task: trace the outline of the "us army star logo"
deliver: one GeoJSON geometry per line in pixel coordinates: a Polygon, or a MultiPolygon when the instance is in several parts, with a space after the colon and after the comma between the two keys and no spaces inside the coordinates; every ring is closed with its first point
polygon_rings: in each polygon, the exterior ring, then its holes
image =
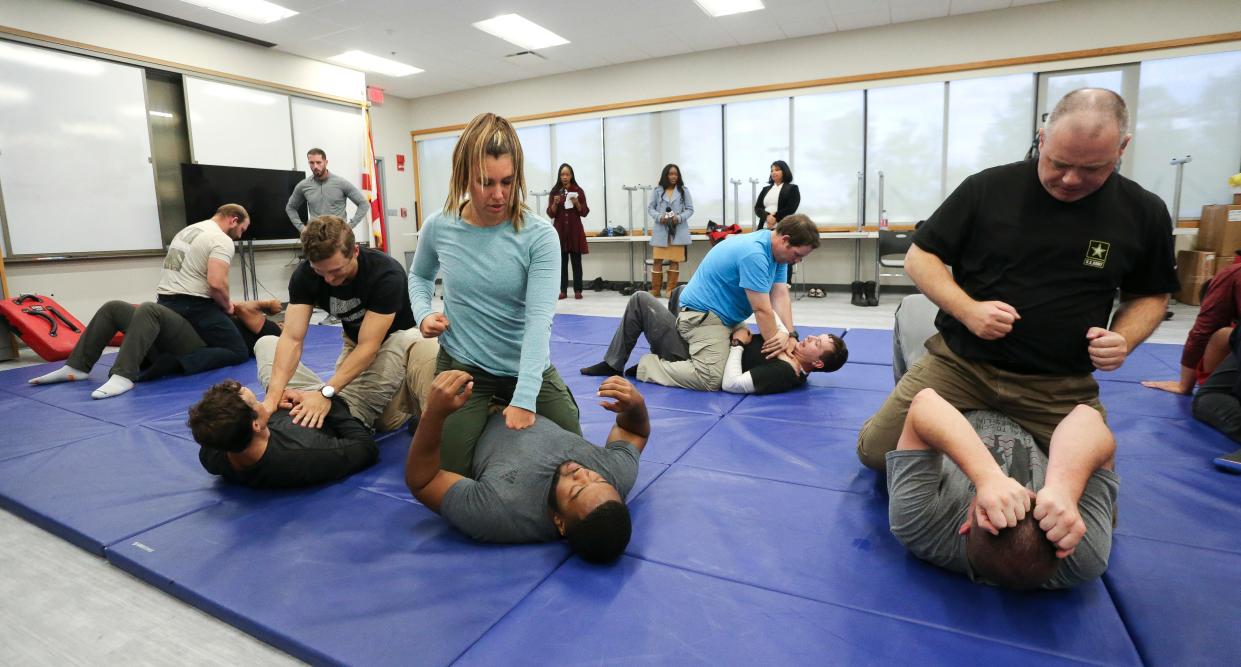
{"type": "Polygon", "coordinates": [[[1110,248],[1110,243],[1096,240],[1091,240],[1088,245],[1086,256],[1083,262],[1085,266],[1096,268],[1104,268],[1110,248]]]}

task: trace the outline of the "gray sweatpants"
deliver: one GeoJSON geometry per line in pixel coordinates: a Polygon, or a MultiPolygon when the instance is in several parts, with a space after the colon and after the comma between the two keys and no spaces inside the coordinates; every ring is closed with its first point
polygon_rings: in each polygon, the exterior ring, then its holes
{"type": "Polygon", "coordinates": [[[142,361],[149,355],[164,353],[180,356],[204,347],[204,342],[188,321],[167,307],[151,302],[142,303],[136,307],[124,301],[113,300],[103,304],[93,317],[66,361],[67,365],[76,369],[89,372],[98,360],[111,338],[118,332],[124,332],[125,336],[108,375],[120,375],[130,380],[137,380],[142,361]]]}
{"type": "Polygon", "coordinates": [[[653,353],[662,359],[680,361],[689,359],[689,348],[677,329],[677,319],[661,301],[647,292],[640,291],[633,294],[626,305],[621,324],[616,331],[605,356],[605,362],[615,369],[624,370],[639,336],[645,334],[653,353]]]}
{"type": "MultiPolygon", "coordinates": [[[[415,413],[419,412],[433,376],[438,343],[433,340],[423,339],[416,328],[392,333],[381,346],[372,364],[338,393],[352,414],[365,424],[379,431],[393,430],[415,413]],[[410,387],[407,379],[416,386],[410,387]]],[[[259,381],[265,387],[269,385],[278,337],[266,336],[258,340],[254,347],[259,381]]],[[[300,362],[286,386],[293,389],[318,390],[324,385],[324,380],[300,362]]],[[[343,347],[335,365],[337,369],[356,345],[342,333],[343,347]]]]}

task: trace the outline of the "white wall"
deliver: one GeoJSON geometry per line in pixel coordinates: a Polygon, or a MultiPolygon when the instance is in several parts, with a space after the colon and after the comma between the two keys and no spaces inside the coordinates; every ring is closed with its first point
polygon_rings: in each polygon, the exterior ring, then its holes
{"type": "MultiPolygon", "coordinates": [[[[980,13],[696,53],[593,69],[416,99],[410,124],[415,130],[462,123],[483,111],[515,116],[737,88],[1027,56],[1241,31],[1241,3],[1234,0],[1064,0],[1058,2],[980,13]]],[[[1072,63],[1055,63],[1025,69],[1058,69],[1072,63]]],[[[1132,56],[1121,56],[1117,61],[1133,60],[1132,56]]],[[[1238,48],[1234,45],[1216,48],[1223,50],[1238,48]]]]}
{"type": "Polygon", "coordinates": [[[404,264],[404,251],[414,251],[417,239],[409,234],[415,231],[413,152],[409,123],[412,106],[410,100],[388,95],[382,105],[371,107],[372,129],[376,156],[384,159],[384,180],[387,190],[384,194],[384,207],[389,213],[387,218],[389,253],[404,264]],[[405,171],[397,171],[397,154],[405,156],[405,171]],[[407,217],[403,218],[391,212],[406,209],[407,217]]]}
{"type": "Polygon", "coordinates": [[[362,73],[342,67],[287,54],[270,49],[85,2],[70,0],[3,0],[0,4],[0,26],[11,28],[189,66],[283,85],[325,95],[361,101],[365,98],[365,81],[362,73]]]}
{"type": "MultiPolygon", "coordinates": [[[[489,111],[512,117],[739,88],[1022,57],[1241,31],[1241,3],[1234,0],[1064,0],[1052,3],[768,43],[684,55],[594,69],[414,99],[410,125],[415,130],[462,124],[481,111],[489,111]]],[[[853,240],[825,241],[801,269],[811,283],[843,284],[853,280],[853,240]]],[[[624,244],[594,244],[583,262],[584,276],[619,280],[629,278],[628,253],[624,244]]],[[[1043,71],[1136,61],[1137,54],[1117,55],[921,77],[932,81],[1024,71],[1043,71]]],[[[1241,49],[1241,40],[1217,44],[1173,49],[1168,54],[1241,49]]],[[[872,278],[874,243],[862,243],[862,280],[872,278]]],[[[695,106],[709,101],[696,101],[607,112],[612,113],[642,113],[672,106],[695,106]]],[[[911,78],[884,82],[847,84],[842,89],[911,82],[911,78]]],[[[696,243],[690,254],[692,266],[705,250],[705,244],[696,243]]],[[[749,97],[781,97],[799,92],[779,91],[749,97]]],[[[889,279],[890,284],[909,284],[907,280],[889,279]]]]}
{"type": "MultiPolygon", "coordinates": [[[[159,21],[152,20],[89,3],[66,0],[3,0],[0,4],[0,26],[189,66],[336,97],[362,101],[365,95],[365,77],[360,72],[291,55],[159,21]]],[[[10,293],[34,292],[52,295],[81,320],[88,320],[102,303],[112,298],[136,303],[153,299],[163,257],[9,263],[6,267],[10,293]]],[[[257,257],[257,278],[267,290],[259,289],[259,296],[287,299],[287,287],[294,251],[261,251],[257,257]]],[[[403,128],[404,152],[408,154],[408,109],[397,104],[399,118],[388,123],[403,128]]],[[[234,299],[242,298],[241,274],[235,259],[230,281],[234,299]]],[[[412,186],[401,195],[412,208],[412,186]]],[[[399,179],[389,173],[389,188],[400,187],[399,179]]],[[[376,149],[383,155],[378,135],[376,149]]]]}

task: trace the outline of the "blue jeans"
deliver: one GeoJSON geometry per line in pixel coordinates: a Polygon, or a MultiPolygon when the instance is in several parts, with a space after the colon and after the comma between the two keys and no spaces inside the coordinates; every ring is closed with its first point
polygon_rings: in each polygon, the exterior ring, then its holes
{"type": "Polygon", "coordinates": [[[202,339],[206,346],[177,358],[185,374],[194,374],[221,367],[241,363],[247,360],[250,353],[234,320],[224,313],[212,299],[187,295],[159,295],[156,302],[178,313],[189,322],[202,339]]]}

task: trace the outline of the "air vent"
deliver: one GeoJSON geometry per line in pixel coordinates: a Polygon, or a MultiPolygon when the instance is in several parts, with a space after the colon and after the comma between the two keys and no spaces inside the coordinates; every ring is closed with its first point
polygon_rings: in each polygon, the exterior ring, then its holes
{"type": "Polygon", "coordinates": [[[546,57],[534,51],[527,50],[511,54],[505,56],[505,61],[518,66],[528,67],[538,65],[547,61],[546,57]]]}

